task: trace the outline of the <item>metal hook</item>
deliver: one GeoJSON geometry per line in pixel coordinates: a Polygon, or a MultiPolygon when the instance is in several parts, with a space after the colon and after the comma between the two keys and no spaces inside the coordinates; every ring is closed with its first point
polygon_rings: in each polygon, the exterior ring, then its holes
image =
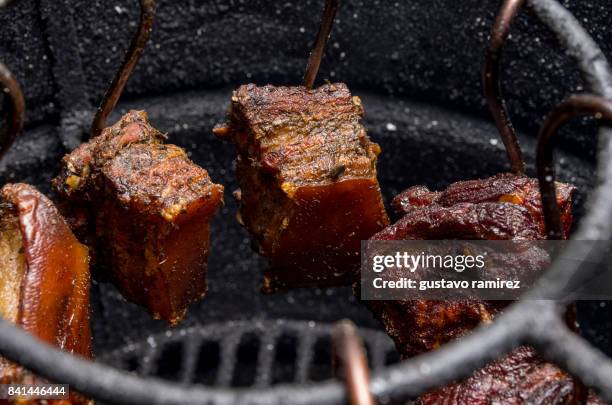
{"type": "Polygon", "coordinates": [[[0,159],[5,155],[15,140],[17,136],[21,131],[23,127],[25,116],[25,103],[23,94],[19,84],[6,66],[0,63],[0,87],[4,95],[4,103],[3,108],[4,114],[3,121],[6,122],[6,126],[0,128],[0,159]]]}
{"type": "Polygon", "coordinates": [[[555,107],[546,119],[539,132],[537,147],[536,163],[546,231],[548,238],[558,240],[563,238],[563,228],[560,211],[556,201],[555,172],[553,161],[553,154],[554,142],[560,128],[571,119],[577,116],[591,116],[612,123],[612,101],[593,95],[573,95],[563,101],[555,107]]]}
{"type": "Polygon", "coordinates": [[[156,5],[155,0],[140,0],[140,5],[141,11],[139,25],[138,29],[133,38],[120,68],[105,95],[93,121],[91,132],[91,136],[95,137],[101,134],[106,125],[106,120],[115,107],[123,91],[128,80],[143,52],[145,46],[150,37],[155,16],[155,11],[156,5]]]}
{"type": "Polygon", "coordinates": [[[337,12],[339,0],[326,0],[325,6],[319,30],[312,50],[310,55],[309,60],[304,78],[304,86],[308,89],[312,89],[318,72],[328,39],[329,39],[334,20],[337,12]]]}
{"type": "Polygon", "coordinates": [[[486,52],[483,76],[483,84],[485,96],[488,102],[489,108],[502,139],[511,164],[511,170],[516,174],[524,174],[524,165],[522,153],[516,133],[511,123],[506,107],[505,102],[501,94],[500,69],[500,65],[503,47],[505,42],[509,35],[512,22],[518,13],[525,0],[506,0],[503,4],[492,28],[490,41],[486,52]]]}
{"type": "Polygon", "coordinates": [[[336,324],[332,333],[333,350],[336,373],[342,375],[346,383],[349,403],[353,405],[374,405],[375,403],[370,390],[370,380],[369,371],[362,341],[354,324],[348,320],[342,320],[336,324]]]}

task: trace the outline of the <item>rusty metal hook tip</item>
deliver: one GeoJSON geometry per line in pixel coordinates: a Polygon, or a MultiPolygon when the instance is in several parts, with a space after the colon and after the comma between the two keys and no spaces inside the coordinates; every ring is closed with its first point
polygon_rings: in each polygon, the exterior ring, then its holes
{"type": "Polygon", "coordinates": [[[349,403],[353,405],[374,405],[375,403],[370,388],[370,379],[367,361],[362,341],[354,324],[350,321],[346,320],[342,320],[336,324],[332,333],[332,337],[334,360],[334,365],[336,370],[336,374],[340,376],[345,380],[346,384],[349,403]]]}
{"type": "Polygon", "coordinates": [[[330,36],[336,14],[338,8],[339,0],[326,0],[319,30],[312,50],[309,59],[304,78],[304,86],[308,89],[312,89],[318,73],[327,42],[330,36]]]}
{"type": "Polygon", "coordinates": [[[505,103],[501,93],[500,72],[501,57],[504,44],[510,33],[511,25],[523,4],[525,0],[505,0],[502,5],[492,28],[490,41],[486,51],[483,81],[484,92],[489,108],[502,139],[511,164],[511,171],[518,174],[524,174],[524,163],[522,153],[517,136],[509,117],[505,103]]]}
{"type": "Polygon", "coordinates": [[[6,124],[0,128],[0,159],[5,155],[23,128],[25,117],[25,102],[22,90],[19,84],[8,68],[0,62],[0,91],[3,95],[4,99],[3,109],[4,115],[2,122],[6,124]]]}
{"type": "Polygon", "coordinates": [[[555,172],[553,160],[553,148],[560,128],[574,117],[579,116],[592,116],[612,124],[612,100],[593,95],[585,94],[581,95],[573,95],[558,104],[547,117],[539,132],[537,146],[536,163],[544,217],[546,233],[549,239],[562,239],[564,234],[560,211],[556,201],[555,172]]]}
{"type": "Polygon", "coordinates": [[[130,46],[125,56],[121,66],[104,96],[100,106],[97,111],[92,125],[91,136],[94,137],[99,136],[106,125],[107,119],[115,107],[123,91],[128,80],[139,60],[143,52],[144,48],[150,37],[155,16],[156,5],[155,0],[140,0],[140,19],[138,28],[132,39],[130,46]]]}

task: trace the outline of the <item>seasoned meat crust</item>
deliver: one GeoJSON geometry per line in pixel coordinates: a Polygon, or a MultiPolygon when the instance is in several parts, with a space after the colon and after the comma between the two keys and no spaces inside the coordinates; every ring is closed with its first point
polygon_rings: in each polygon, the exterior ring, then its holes
{"type": "Polygon", "coordinates": [[[364,113],[360,98],[352,97],[345,84],[324,85],[316,90],[308,90],[303,87],[283,87],[246,85],[239,88],[232,97],[231,121],[232,129],[231,141],[235,142],[241,155],[256,158],[263,168],[273,172],[281,187],[290,188],[311,184],[318,185],[335,182],[340,179],[370,177],[376,174],[376,158],[380,148],[370,141],[360,121],[364,113]],[[339,167],[343,168],[342,173],[338,173],[339,167]],[[249,147],[255,148],[251,153],[249,147]]]}
{"type": "Polygon", "coordinates": [[[377,240],[441,239],[453,238],[458,239],[468,239],[498,240],[513,239],[520,240],[543,239],[543,234],[532,218],[528,210],[521,206],[510,203],[493,203],[486,202],[477,204],[469,203],[460,203],[449,207],[445,207],[434,204],[411,210],[394,224],[389,226],[375,235],[370,239],[377,240]]]}
{"type": "Polygon", "coordinates": [[[583,403],[585,393],[583,387],[568,375],[553,365],[542,360],[531,347],[522,346],[509,354],[479,370],[460,384],[453,384],[422,396],[415,401],[415,405],[490,404],[508,404],[512,405],[531,404],[576,404],[583,403]]]}
{"type": "MultiPolygon", "coordinates": [[[[545,239],[526,208],[512,203],[493,203],[485,202],[480,204],[460,203],[450,207],[443,207],[436,204],[417,206],[410,210],[399,220],[373,236],[370,240],[419,240],[423,239],[510,240],[518,240],[545,239]]],[[[505,301],[488,301],[465,300],[449,301],[407,300],[405,301],[367,301],[368,306],[382,322],[387,332],[394,340],[402,356],[409,357],[432,350],[449,341],[465,334],[482,322],[489,323],[502,308],[509,304],[505,301]]]]}
{"type": "MultiPolygon", "coordinates": [[[[521,206],[528,210],[530,214],[538,225],[542,234],[544,233],[544,221],[538,182],[536,179],[509,173],[502,173],[485,179],[461,181],[453,183],[441,192],[434,192],[423,186],[412,187],[401,193],[393,199],[392,206],[396,212],[403,215],[415,208],[433,205],[439,205],[443,207],[451,207],[456,204],[463,203],[510,203],[521,206]]],[[[573,185],[556,182],[557,200],[564,226],[565,237],[568,237],[572,223],[572,208],[571,197],[575,190],[573,185]]]]}
{"type": "MultiPolygon", "coordinates": [[[[544,227],[538,186],[536,180],[521,176],[502,174],[486,179],[453,183],[444,191],[434,192],[422,186],[411,187],[393,199],[394,209],[404,216],[399,221],[376,234],[370,239],[379,240],[441,239],[530,240],[545,239],[544,227]]],[[[416,400],[416,404],[433,404],[548,403],[555,404],[578,403],[586,399],[587,391],[580,383],[555,366],[540,359],[532,348],[523,346],[475,373],[466,380],[433,391],[416,400]]],[[[445,343],[465,335],[482,323],[489,323],[508,305],[508,301],[459,300],[453,301],[406,300],[402,301],[369,301],[368,305],[393,339],[403,357],[409,357],[435,349],[445,343]]],[[[570,185],[557,183],[558,199],[566,235],[571,227],[571,195],[575,189],[570,185]]],[[[532,261],[545,263],[547,258],[537,256],[532,261]]],[[[517,266],[526,271],[528,266],[517,266]]]]}
{"type": "Polygon", "coordinates": [[[284,287],[343,284],[353,280],[359,265],[360,241],[369,237],[387,225],[388,221],[376,176],[376,159],[381,149],[370,141],[360,121],[364,113],[360,98],[352,97],[345,84],[327,84],[313,91],[302,87],[284,87],[244,85],[233,93],[228,125],[215,128],[215,134],[232,142],[237,148],[237,172],[241,189],[239,193],[241,204],[238,219],[252,235],[258,252],[270,259],[271,268],[264,279],[264,291],[270,291],[284,287]]]}
{"type": "MultiPolygon", "coordinates": [[[[54,205],[44,196],[32,187],[24,184],[9,184],[0,189],[0,316],[13,323],[45,342],[68,352],[87,358],[92,358],[89,305],[90,279],[88,249],[80,244],[54,205]]],[[[39,379],[17,365],[0,358],[0,384],[25,384],[42,383],[39,379]]],[[[75,393],[71,393],[70,401],[49,401],[49,403],[84,404],[90,402],[75,393]]],[[[29,401],[34,404],[39,402],[29,401]]]]}
{"type": "Polygon", "coordinates": [[[367,304],[374,314],[383,324],[387,333],[394,341],[403,359],[407,358],[436,349],[442,345],[466,334],[482,323],[487,324],[491,322],[496,314],[509,304],[505,301],[486,301],[464,300],[443,301],[423,300],[408,300],[404,301],[372,301],[367,304]]]}
{"type": "Polygon", "coordinates": [[[182,319],[189,305],[204,296],[206,289],[205,275],[209,248],[210,222],[222,201],[223,187],[212,182],[206,171],[192,162],[182,148],[162,143],[165,137],[149,124],[146,113],[139,111],[130,111],[118,123],[104,130],[100,136],[82,145],[63,159],[61,173],[53,183],[66,204],[70,205],[68,211],[73,225],[80,228],[78,234],[82,239],[95,246],[98,267],[107,268],[111,277],[126,298],[147,308],[156,319],[163,319],[174,325],[182,319]]]}

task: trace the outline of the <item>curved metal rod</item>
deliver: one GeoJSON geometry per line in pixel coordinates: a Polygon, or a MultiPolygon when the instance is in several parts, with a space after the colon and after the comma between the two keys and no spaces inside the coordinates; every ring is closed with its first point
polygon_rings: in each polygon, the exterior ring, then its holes
{"type": "Polygon", "coordinates": [[[553,151],[559,128],[576,116],[591,116],[612,123],[612,101],[598,96],[590,95],[573,95],[557,105],[546,119],[539,132],[537,147],[536,163],[544,216],[546,233],[549,239],[563,239],[563,228],[560,211],[556,201],[555,174],[553,159],[553,151]]]}
{"type": "Polygon", "coordinates": [[[567,327],[566,323],[559,316],[542,316],[533,326],[530,330],[529,343],[546,359],[556,364],[574,376],[584,376],[589,374],[594,365],[599,369],[590,383],[607,392],[612,392],[612,381],[609,377],[612,373],[612,361],[601,362],[601,358],[606,358],[605,354],[567,327]],[[567,350],[568,346],[572,350],[567,350]]]}
{"type": "Polygon", "coordinates": [[[122,93],[129,78],[141,56],[145,46],[150,37],[155,16],[155,11],[156,5],[155,0],[140,0],[140,6],[141,10],[139,26],[132,40],[123,62],[105,95],[97,112],[92,125],[91,136],[95,137],[101,134],[106,125],[106,120],[115,107],[122,93]]]}
{"type": "Polygon", "coordinates": [[[348,320],[344,320],[337,323],[332,333],[334,359],[336,371],[346,382],[346,386],[349,403],[353,405],[374,405],[375,403],[370,390],[370,379],[366,356],[364,352],[363,343],[354,324],[348,320]]]}
{"type": "Polygon", "coordinates": [[[489,108],[502,139],[510,162],[512,172],[519,174],[524,174],[524,165],[522,153],[518,140],[516,132],[513,127],[508,114],[505,102],[501,94],[500,68],[503,46],[510,33],[511,24],[524,3],[524,0],[505,0],[501,7],[498,15],[492,28],[490,41],[486,52],[485,61],[485,65],[483,73],[483,81],[484,93],[488,103],[489,108]]]}
{"type": "Polygon", "coordinates": [[[304,86],[308,89],[312,89],[320,66],[327,42],[329,38],[338,7],[339,0],[326,0],[325,6],[320,26],[309,60],[304,78],[304,86]]]}
{"type": "Polygon", "coordinates": [[[15,140],[17,136],[21,131],[23,127],[25,116],[25,103],[23,94],[19,84],[15,78],[4,64],[0,63],[0,89],[4,94],[3,117],[2,121],[7,122],[5,126],[0,127],[0,159],[5,155],[15,140]]]}
{"type": "MultiPolygon", "coordinates": [[[[349,396],[344,386],[335,381],[300,386],[280,385],[263,389],[250,388],[241,390],[216,387],[186,386],[150,377],[140,377],[105,364],[76,357],[57,348],[41,342],[33,336],[10,323],[0,319],[0,353],[8,359],[19,363],[33,372],[52,381],[67,383],[78,392],[101,401],[131,405],[156,403],[173,404],[237,404],[241,403],[275,405],[290,403],[297,405],[316,404],[320,405],[345,403],[349,396]]],[[[480,327],[471,334],[460,340],[448,343],[439,349],[389,367],[373,374],[372,391],[380,398],[406,399],[418,396],[432,389],[469,376],[473,371],[517,347],[529,326],[537,321],[542,314],[556,309],[553,301],[523,301],[521,311],[516,305],[490,325],[480,327]]]]}

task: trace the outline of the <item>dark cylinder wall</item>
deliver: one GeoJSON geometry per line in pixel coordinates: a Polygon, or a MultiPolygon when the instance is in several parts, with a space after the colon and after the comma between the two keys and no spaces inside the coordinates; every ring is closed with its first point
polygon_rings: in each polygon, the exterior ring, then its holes
{"type": "MultiPolygon", "coordinates": [[[[345,81],[354,89],[397,94],[486,115],[480,82],[482,58],[491,22],[500,2],[496,0],[428,1],[346,0],[342,3],[319,79],[345,81]]],[[[262,0],[158,0],[158,15],[153,35],[143,58],[127,88],[126,98],[248,82],[294,84],[300,81],[306,63],[308,48],[314,38],[323,0],[278,1],[262,0]]],[[[56,123],[84,110],[91,110],[98,101],[117,67],[137,21],[138,2],[134,0],[18,0],[8,9],[0,10],[0,57],[14,72],[25,88],[28,106],[28,124],[56,123]]],[[[582,90],[582,85],[572,61],[560,49],[554,37],[527,11],[523,11],[513,29],[504,64],[505,76],[504,85],[512,114],[520,128],[533,134],[548,110],[570,92],[582,90]]],[[[563,1],[599,43],[608,56],[612,51],[612,32],[610,8],[605,0],[563,1]]],[[[593,157],[594,143],[592,139],[575,135],[564,143],[583,156],[593,157]]]]}

